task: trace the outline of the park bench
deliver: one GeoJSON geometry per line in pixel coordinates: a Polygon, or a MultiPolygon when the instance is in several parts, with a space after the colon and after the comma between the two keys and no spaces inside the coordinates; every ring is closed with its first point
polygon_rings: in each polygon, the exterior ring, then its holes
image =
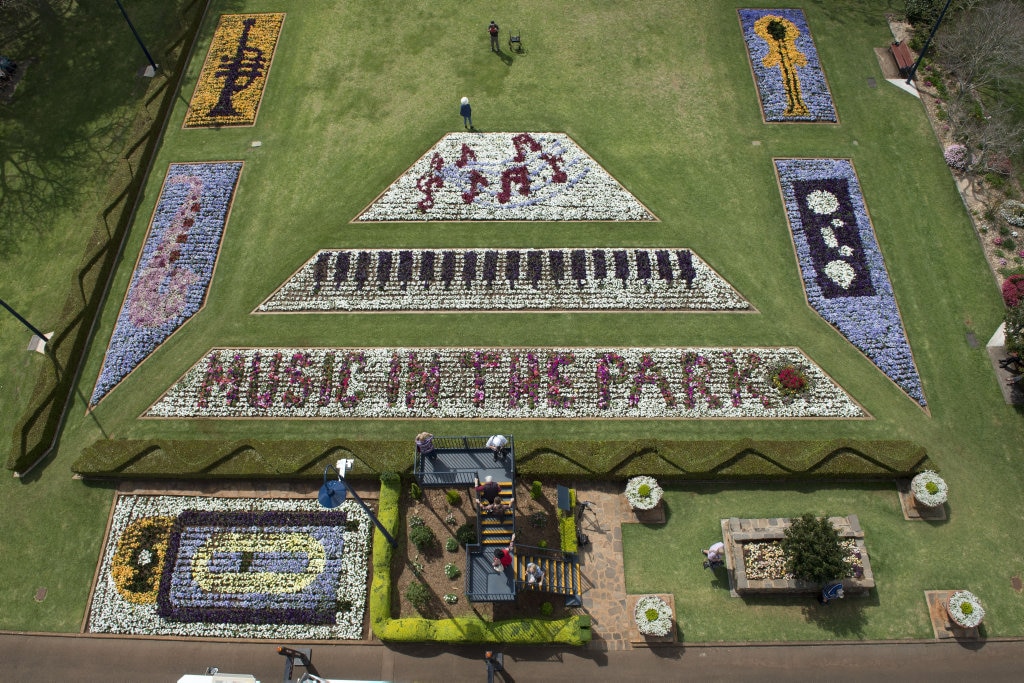
{"type": "Polygon", "coordinates": [[[899,72],[903,77],[909,77],[915,60],[909,48],[904,41],[892,42],[889,49],[897,64],[899,72]]]}

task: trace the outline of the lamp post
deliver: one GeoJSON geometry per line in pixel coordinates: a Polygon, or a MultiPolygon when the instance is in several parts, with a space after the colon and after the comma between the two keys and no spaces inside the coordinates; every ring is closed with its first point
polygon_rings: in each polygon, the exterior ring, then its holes
{"type": "Polygon", "coordinates": [[[159,68],[153,59],[134,26],[120,0],[115,0],[125,21],[131,30],[135,38],[148,60],[154,74],[159,68]]]}
{"type": "Polygon", "coordinates": [[[932,39],[937,31],[952,0],[947,0],[937,20],[933,26],[929,35],[922,48],[918,58],[912,66],[906,81],[907,85],[912,85],[913,79],[920,64],[923,59],[932,39]]]}
{"type": "MultiPolygon", "coordinates": [[[[45,346],[50,336],[42,332],[21,315],[4,300],[0,298],[0,305],[9,312],[37,337],[41,343],[41,352],[45,354],[45,346]]],[[[37,341],[33,338],[31,348],[37,341]]]]}
{"type": "Polygon", "coordinates": [[[336,508],[344,502],[349,492],[354,499],[361,506],[371,520],[381,532],[393,548],[397,548],[397,542],[383,526],[372,511],[362,500],[344,478],[345,471],[355,462],[351,459],[341,459],[337,461],[337,466],[329,464],[325,467],[323,483],[318,493],[318,500],[321,506],[330,509],[336,508]],[[336,479],[328,479],[328,473],[331,469],[335,471],[336,479]]]}

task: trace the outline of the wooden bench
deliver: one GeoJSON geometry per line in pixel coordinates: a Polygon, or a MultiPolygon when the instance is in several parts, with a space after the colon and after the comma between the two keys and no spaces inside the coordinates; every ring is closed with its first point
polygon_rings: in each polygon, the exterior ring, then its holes
{"type": "Polygon", "coordinates": [[[897,64],[899,72],[903,77],[909,77],[911,69],[915,61],[913,55],[905,42],[893,42],[889,48],[890,52],[893,56],[897,64]]]}

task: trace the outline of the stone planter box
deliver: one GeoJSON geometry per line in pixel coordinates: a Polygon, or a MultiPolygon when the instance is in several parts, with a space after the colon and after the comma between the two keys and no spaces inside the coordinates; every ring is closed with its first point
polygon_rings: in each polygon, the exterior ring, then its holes
{"type": "Polygon", "coordinates": [[[676,642],[676,633],[678,626],[673,594],[654,594],[669,604],[673,614],[673,623],[672,628],[667,636],[649,636],[641,633],[635,622],[634,615],[636,605],[640,598],[644,595],[627,595],[627,615],[630,622],[630,644],[634,647],[652,647],[672,645],[676,642]]]}
{"type": "MultiPolygon", "coordinates": [[[[821,591],[819,584],[787,579],[754,580],[747,578],[743,549],[745,543],[781,540],[791,523],[790,518],[747,519],[732,518],[721,520],[726,563],[732,595],[737,596],[773,594],[778,595],[813,595],[821,591]]],[[[855,514],[844,517],[831,517],[830,521],[843,539],[854,539],[857,547],[860,551],[863,564],[863,577],[842,580],[845,595],[866,595],[875,584],[869,559],[864,542],[864,533],[855,514]]]]}

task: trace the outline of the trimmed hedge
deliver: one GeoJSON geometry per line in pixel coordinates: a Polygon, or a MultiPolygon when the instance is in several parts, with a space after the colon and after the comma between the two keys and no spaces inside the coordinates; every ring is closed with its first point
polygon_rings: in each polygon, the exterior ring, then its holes
{"type": "MultiPolygon", "coordinates": [[[[769,441],[740,439],[711,441],[668,441],[648,440],[595,442],[578,441],[518,442],[516,465],[518,476],[565,476],[577,479],[623,479],[644,473],[662,480],[713,479],[887,479],[902,477],[933,467],[923,447],[910,441],[840,439],[821,441],[769,441]]],[[[354,476],[386,471],[409,471],[413,460],[412,444],[406,441],[304,440],[275,441],[153,440],[100,440],[85,449],[71,470],[86,477],[202,479],[231,478],[318,478],[325,466],[343,456],[356,460],[354,476]]]]}
{"type": "MultiPolygon", "coordinates": [[[[590,638],[589,619],[573,616],[558,620],[530,619],[489,622],[474,617],[465,617],[436,620],[417,618],[392,619],[391,614],[392,592],[391,570],[392,548],[379,530],[375,530],[373,541],[373,577],[368,598],[371,625],[374,635],[382,641],[399,642],[551,644],[580,645],[590,638]]],[[[398,535],[400,523],[400,502],[401,480],[397,474],[387,472],[381,476],[381,487],[377,516],[382,525],[394,536],[398,535]]]]}
{"type": "Polygon", "coordinates": [[[184,31],[171,46],[162,69],[163,79],[153,79],[152,90],[128,131],[121,157],[112,168],[105,193],[107,205],[91,225],[92,232],[74,282],[46,349],[53,363],[39,374],[28,407],[13,432],[12,447],[5,467],[20,474],[25,473],[48,452],[57,435],[92,330],[93,323],[103,302],[105,290],[120,253],[118,246],[123,242],[132,222],[137,199],[144,185],[146,173],[140,171],[148,168],[155,154],[165,120],[174,102],[180,76],[188,61],[191,47],[197,36],[207,2],[198,0],[183,10],[184,31]]]}
{"type": "Polygon", "coordinates": [[[576,489],[569,489],[569,510],[558,510],[560,545],[562,552],[574,554],[578,552],[578,540],[575,513],[577,501],[576,489]]]}

